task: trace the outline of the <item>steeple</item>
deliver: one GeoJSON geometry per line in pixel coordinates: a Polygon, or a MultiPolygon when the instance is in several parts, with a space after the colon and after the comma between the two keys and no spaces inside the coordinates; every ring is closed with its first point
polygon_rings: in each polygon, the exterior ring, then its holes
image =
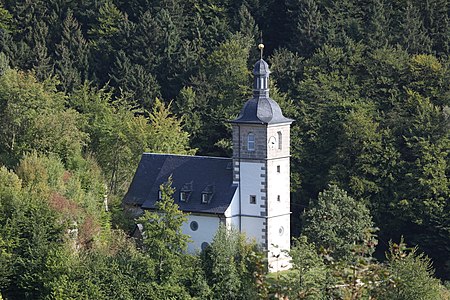
{"type": "Polygon", "coordinates": [[[254,78],[252,98],[245,103],[238,117],[232,121],[233,161],[233,184],[237,186],[236,205],[232,214],[235,226],[250,237],[255,239],[264,249],[270,271],[279,271],[290,267],[290,263],[284,252],[290,250],[290,127],[293,120],[285,117],[279,105],[269,96],[269,80],[270,72],[269,67],[262,57],[263,44],[257,46],[261,52],[261,57],[254,66],[253,71],[254,78]]]}
{"type": "MultiPolygon", "coordinates": [[[[269,76],[270,72],[268,64],[262,58],[255,63],[253,70],[254,77],[253,90],[253,97],[245,103],[237,119],[230,122],[233,123],[243,123],[266,124],[287,123],[291,123],[294,121],[283,116],[281,109],[277,103],[269,97],[269,76]]],[[[262,48],[264,47],[261,43],[258,47],[261,51],[261,57],[262,55],[262,48]]]]}

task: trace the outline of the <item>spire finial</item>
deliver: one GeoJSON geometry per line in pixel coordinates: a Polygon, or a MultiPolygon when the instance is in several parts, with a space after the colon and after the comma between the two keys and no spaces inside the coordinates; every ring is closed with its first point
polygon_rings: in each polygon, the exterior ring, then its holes
{"type": "Polygon", "coordinates": [[[264,44],[260,43],[258,46],[258,48],[260,51],[260,58],[263,59],[263,54],[264,44]]]}
{"type": "Polygon", "coordinates": [[[264,47],[262,35],[262,31],[261,30],[260,39],[260,45],[259,43],[258,48],[260,51],[260,58],[263,59],[263,51],[264,47]]]}

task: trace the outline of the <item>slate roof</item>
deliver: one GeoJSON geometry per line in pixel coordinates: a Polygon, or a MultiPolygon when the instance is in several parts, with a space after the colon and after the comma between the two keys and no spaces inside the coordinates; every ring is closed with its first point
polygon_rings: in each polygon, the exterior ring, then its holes
{"type": "Polygon", "coordinates": [[[172,175],[173,182],[172,186],[175,188],[174,199],[179,206],[181,210],[188,212],[223,214],[230,204],[237,188],[232,182],[233,175],[232,164],[232,159],[226,158],[162,154],[144,153],[139,164],[129,189],[123,200],[124,204],[138,205],[145,209],[154,209],[158,198],[159,186],[167,181],[170,175],[172,175]],[[180,202],[180,191],[188,191],[189,197],[186,202],[180,202]],[[207,193],[212,196],[208,203],[202,203],[202,193],[207,193]]]}
{"type": "Polygon", "coordinates": [[[257,76],[262,75],[266,77],[271,73],[268,64],[262,58],[255,63],[253,71],[253,74],[257,76]]]}
{"type": "Polygon", "coordinates": [[[237,119],[230,122],[235,123],[243,123],[266,124],[289,123],[293,123],[293,120],[283,116],[281,109],[277,103],[273,99],[266,97],[262,98],[253,98],[247,101],[241,111],[237,119]]]}
{"type": "Polygon", "coordinates": [[[262,59],[255,64],[253,71],[255,83],[253,93],[253,98],[247,101],[244,105],[238,117],[230,123],[268,124],[291,123],[295,120],[287,118],[283,115],[280,107],[274,100],[269,97],[269,88],[261,89],[256,88],[258,81],[262,79],[266,81],[266,86],[268,86],[268,79],[270,72],[268,64],[262,59]]]}

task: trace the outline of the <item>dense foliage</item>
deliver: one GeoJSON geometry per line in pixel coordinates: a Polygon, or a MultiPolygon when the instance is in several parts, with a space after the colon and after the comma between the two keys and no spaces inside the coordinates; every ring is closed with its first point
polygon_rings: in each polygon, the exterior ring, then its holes
{"type": "MultiPolygon", "coordinates": [[[[430,263],[439,278],[450,280],[450,2],[443,0],[362,1],[266,0],[223,1],[219,0],[85,0],[0,0],[0,295],[7,299],[150,298],[232,299],[244,294],[247,299],[287,296],[302,299],[337,298],[432,299],[449,297],[432,275],[430,263]],[[125,234],[132,222],[119,205],[143,151],[230,156],[230,126],[225,122],[235,116],[251,92],[251,66],[260,55],[253,46],[259,43],[261,30],[266,48],[264,55],[271,67],[271,94],[287,116],[297,119],[292,128],[292,231],[297,236],[292,253],[294,270],[283,278],[267,277],[257,249],[235,234],[219,231],[213,244],[199,257],[183,254],[184,236],[180,235],[178,215],[170,202],[170,185],[165,186],[167,205],[159,208],[173,214],[170,232],[151,223],[152,239],[137,247],[125,234]],[[414,250],[406,250],[403,242],[389,246],[389,240],[399,241],[401,236],[414,250]],[[168,233],[171,241],[158,239],[168,233]],[[162,252],[147,251],[153,247],[162,252]]],[[[157,220],[158,214],[145,217],[157,220]]]]}

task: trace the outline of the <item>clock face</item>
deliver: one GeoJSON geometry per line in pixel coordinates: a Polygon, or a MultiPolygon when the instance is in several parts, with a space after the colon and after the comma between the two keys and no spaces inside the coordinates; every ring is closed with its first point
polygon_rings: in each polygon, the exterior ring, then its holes
{"type": "Polygon", "coordinates": [[[271,136],[268,141],[268,145],[270,149],[275,149],[276,143],[277,142],[276,137],[272,136],[271,136]]]}

